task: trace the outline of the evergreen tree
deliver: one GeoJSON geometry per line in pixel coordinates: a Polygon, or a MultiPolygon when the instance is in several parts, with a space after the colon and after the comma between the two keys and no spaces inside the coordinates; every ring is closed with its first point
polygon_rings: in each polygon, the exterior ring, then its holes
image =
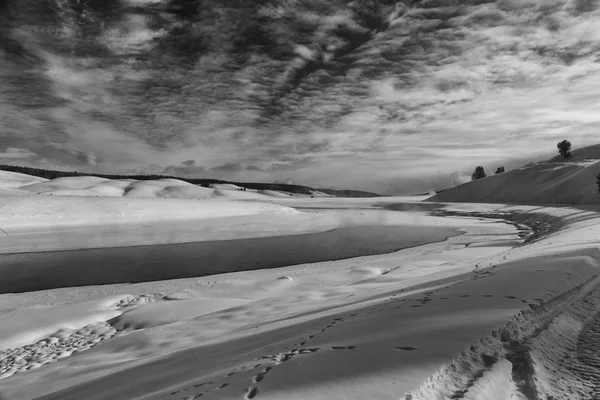
{"type": "Polygon", "coordinates": [[[596,177],[596,183],[598,187],[598,193],[600,193],[600,172],[596,177]]]}
{"type": "Polygon", "coordinates": [[[503,166],[502,167],[498,167],[495,173],[496,174],[502,173],[506,171],[505,170],[503,166]]]}
{"type": "Polygon", "coordinates": [[[564,158],[568,158],[571,157],[570,148],[571,150],[571,144],[568,140],[563,140],[557,144],[557,149],[558,147],[559,152],[564,158]]]}
{"type": "Polygon", "coordinates": [[[473,174],[472,175],[472,180],[475,180],[483,178],[487,176],[485,173],[483,166],[477,166],[473,174]]]}

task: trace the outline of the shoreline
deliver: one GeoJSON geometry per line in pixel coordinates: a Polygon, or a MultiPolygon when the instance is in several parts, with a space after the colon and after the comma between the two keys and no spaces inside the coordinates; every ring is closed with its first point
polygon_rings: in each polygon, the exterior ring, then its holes
{"type": "MultiPolygon", "coordinates": [[[[453,312],[460,321],[460,304],[446,303],[445,296],[475,307],[479,304],[460,299],[466,289],[459,289],[458,282],[479,283],[479,272],[473,272],[472,262],[481,257],[480,249],[471,250],[462,246],[464,231],[452,238],[392,254],[280,268],[274,271],[248,271],[240,275],[229,274],[221,280],[217,279],[213,293],[211,278],[201,298],[219,300],[223,286],[234,290],[248,280],[261,287],[266,286],[282,292],[264,297],[249,296],[255,301],[245,306],[223,311],[185,322],[134,332],[121,332],[89,352],[85,351],[73,359],[71,367],[68,360],[46,366],[40,376],[61,372],[64,378],[54,392],[44,394],[50,399],[77,399],[83,392],[95,394],[90,398],[101,399],[107,396],[121,399],[137,397],[149,398],[160,397],[174,398],[175,392],[201,393],[188,381],[201,379],[208,381],[215,372],[212,363],[228,367],[222,373],[238,393],[238,386],[248,381],[244,375],[230,377],[230,371],[245,375],[245,364],[255,364],[254,357],[263,356],[264,347],[274,346],[273,354],[288,354],[302,340],[310,340],[310,348],[320,349],[316,355],[299,355],[307,366],[303,373],[311,374],[313,363],[319,363],[320,356],[337,363],[340,356],[350,374],[366,370],[377,370],[379,364],[354,353],[337,350],[347,345],[357,346],[356,352],[376,352],[391,370],[376,377],[359,375],[348,384],[351,390],[387,384],[390,374],[396,376],[413,368],[412,363],[397,353],[385,350],[394,346],[416,346],[414,356],[424,352],[431,335],[436,336],[437,329],[428,329],[446,321],[453,312]],[[154,358],[137,360],[127,366],[117,367],[119,374],[98,371],[81,381],[67,371],[93,365],[95,356],[113,354],[111,349],[122,347],[121,343],[151,348],[158,352],[154,358]],[[165,365],[176,370],[172,380],[157,380],[150,385],[133,385],[122,392],[111,392],[113,378],[135,381],[142,374],[159,374],[165,365]],[[332,273],[336,280],[351,279],[356,282],[333,287],[326,283],[332,273]],[[203,333],[204,328],[222,326],[227,329],[227,335],[203,333]],[[423,318],[431,319],[419,307],[436,308],[431,316],[435,321],[423,324],[423,318]],[[336,329],[327,320],[339,321],[346,319],[343,330],[336,329]],[[171,343],[174,335],[182,340],[162,349],[158,343],[171,343]],[[324,277],[325,285],[316,289],[311,287],[313,279],[321,282],[324,277]],[[279,280],[275,278],[289,274],[294,280],[279,280]],[[241,277],[240,284],[230,283],[233,276],[241,277]],[[231,352],[232,347],[246,354],[241,360],[237,351],[231,352]],[[397,318],[414,323],[398,325],[397,318]],[[207,366],[199,361],[213,356],[207,366]],[[430,281],[433,272],[438,279],[430,281]],[[313,294],[315,289],[325,297],[313,294]],[[387,332],[382,342],[381,332],[387,332]],[[255,319],[261,314],[260,323],[255,319]],[[447,312],[444,304],[450,304],[447,312]],[[235,330],[230,321],[235,321],[235,330]]],[[[438,368],[435,363],[414,371],[411,378],[396,381],[398,393],[415,387],[438,368]]],[[[461,336],[461,341],[469,342],[504,318],[500,316],[485,321],[478,331],[461,336]]],[[[19,383],[28,378],[28,374],[16,374],[7,393],[17,395],[19,383]]],[[[281,395],[276,389],[261,385],[262,394],[281,395]]],[[[22,398],[43,388],[39,384],[24,391],[22,398]]],[[[490,226],[491,232],[508,231],[506,224],[498,221],[501,228],[490,226]]],[[[184,306],[184,301],[165,302],[173,307],[172,312],[184,306]]],[[[456,350],[443,347],[449,361],[456,350]]],[[[227,391],[223,390],[216,398],[230,398],[227,391]]],[[[296,365],[286,363],[281,370],[296,365]]],[[[508,303],[514,300],[498,300],[508,303]]],[[[323,396],[332,394],[318,392],[323,396]]]]}
{"type": "MultiPolygon", "coordinates": [[[[39,371],[17,375],[7,381],[7,394],[25,400],[29,393],[39,393],[48,374],[62,377],[53,391],[44,395],[49,398],[80,398],[82,392],[91,393],[93,398],[131,398],[140,395],[171,398],[169,394],[181,390],[197,394],[196,387],[186,389],[187,381],[209,378],[215,369],[201,363],[200,368],[189,368],[207,357],[214,357],[214,362],[232,369],[222,372],[237,393],[244,389],[236,387],[249,380],[242,376],[229,377],[232,371],[243,374],[245,363],[253,363],[253,357],[263,356],[264,346],[275,346],[274,355],[298,347],[297,341],[312,340],[309,346],[321,349],[316,356],[301,356],[306,363],[318,362],[319,358],[342,357],[350,373],[377,368],[378,363],[362,365],[363,356],[349,358],[355,353],[339,351],[346,345],[357,345],[358,352],[375,350],[379,356],[393,363],[395,376],[411,366],[397,360],[394,350],[387,352],[387,347],[410,345],[424,348],[428,339],[421,339],[426,332],[436,335],[436,329],[419,331],[424,315],[419,307],[445,307],[446,301],[436,298],[442,295],[460,299],[464,291],[455,293],[457,280],[470,284],[482,274],[473,270],[473,263],[483,256],[504,251],[495,247],[471,249],[464,247],[465,241],[488,243],[492,234],[508,249],[511,241],[519,240],[512,226],[497,220],[490,224],[465,220],[465,226],[442,224],[421,229],[424,237],[431,239],[431,232],[440,233],[447,230],[451,235],[445,235],[436,240],[404,247],[401,251],[299,265],[225,273],[219,276],[164,283],[164,290],[198,292],[199,298],[217,302],[230,297],[239,297],[251,300],[248,304],[174,324],[135,332],[127,329],[112,336],[88,352],[85,343],[76,357],[49,364],[39,371]],[[126,388],[126,392],[111,393],[112,377],[134,381],[149,368],[156,364],[158,374],[162,364],[140,358],[135,349],[138,345],[156,353],[156,360],[166,360],[178,371],[174,379],[152,382],[153,388],[137,385],[126,388]],[[74,371],[93,367],[96,357],[121,357],[121,351],[124,357],[137,360],[128,366],[115,364],[117,374],[97,371],[80,381],[74,371]],[[343,330],[322,331],[331,328],[323,319],[347,319],[343,330]],[[26,389],[18,383],[37,376],[42,382],[26,389]],[[240,360],[238,352],[229,351],[232,344],[246,355],[240,360]],[[393,322],[398,319],[415,322],[408,325],[393,322]],[[399,302],[411,302],[398,311],[399,302]],[[439,293],[431,304],[430,292],[439,293]],[[382,342],[379,335],[385,331],[387,338],[382,342]],[[172,344],[174,335],[182,340],[172,344]],[[180,354],[188,354],[190,358],[180,359],[180,354]]],[[[63,297],[74,301],[78,292],[90,294],[84,286],[39,292],[22,293],[24,300],[37,298],[47,305],[46,299],[63,297]]],[[[125,308],[149,313],[154,307],[163,316],[175,315],[187,306],[186,299],[125,308]],[[159,307],[171,307],[168,312],[159,307]]],[[[397,381],[399,391],[415,386],[436,369],[433,365],[418,371],[414,378],[397,381]]],[[[135,285],[115,285],[112,293],[146,290],[139,298],[145,298],[153,286],[151,281],[135,285]]],[[[354,389],[358,385],[378,385],[387,381],[388,375],[383,374],[374,379],[361,375],[347,383],[354,389]]],[[[431,315],[442,323],[449,317],[443,308],[431,315]]],[[[378,241],[363,226],[354,226],[350,230],[362,230],[363,236],[378,241]]],[[[396,226],[378,227],[393,235],[396,226]]],[[[407,232],[414,233],[416,226],[404,226],[407,232]]],[[[274,389],[261,385],[263,395],[274,389]]],[[[99,287],[89,289],[97,294],[106,289],[99,287]]],[[[107,324],[89,329],[110,329],[107,324]]],[[[225,388],[216,398],[229,395],[225,388]]],[[[131,317],[125,312],[123,324],[131,317]]],[[[307,366],[306,374],[314,370],[307,366]]],[[[88,342],[96,339],[85,336],[88,342]]],[[[451,304],[448,312],[455,312],[451,304]]],[[[76,334],[72,341],[80,340],[76,334]]],[[[156,288],[163,284],[156,281],[156,288]]],[[[14,293],[15,300],[21,296],[14,293]]]]}
{"type": "Polygon", "coordinates": [[[145,282],[206,276],[224,273],[276,268],[304,264],[344,260],[358,257],[390,254],[407,248],[445,241],[462,233],[455,228],[382,225],[378,226],[354,226],[337,228],[330,231],[295,235],[156,245],[9,254],[3,254],[3,264],[0,268],[3,279],[0,283],[0,293],[19,293],[65,287],[145,282]]]}
{"type": "Polygon", "coordinates": [[[466,212],[446,210],[434,210],[429,214],[433,216],[455,216],[477,218],[486,219],[501,220],[516,227],[519,232],[522,231],[521,226],[525,226],[530,230],[530,234],[528,234],[522,244],[517,247],[521,247],[540,240],[551,234],[561,230],[566,225],[562,218],[553,216],[547,214],[523,211],[513,211],[505,213],[485,212],[486,213],[476,212],[466,212]]]}

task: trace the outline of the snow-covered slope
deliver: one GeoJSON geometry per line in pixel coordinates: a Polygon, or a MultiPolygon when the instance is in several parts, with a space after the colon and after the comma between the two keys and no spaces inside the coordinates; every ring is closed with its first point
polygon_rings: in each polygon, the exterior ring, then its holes
{"type": "Polygon", "coordinates": [[[524,204],[600,204],[600,197],[596,180],[596,176],[600,171],[600,144],[572,151],[573,157],[568,159],[557,157],[547,161],[530,164],[520,168],[466,183],[446,190],[428,199],[428,201],[453,202],[475,202],[524,204]]]}
{"type": "MultiPolygon", "coordinates": [[[[141,180],[127,179],[113,180],[104,178],[89,176],[66,177],[49,180],[23,174],[4,171],[0,171],[0,194],[9,195],[81,196],[86,197],[136,197],[159,198],[202,199],[215,198],[237,200],[270,200],[274,198],[303,197],[310,197],[306,195],[300,195],[282,191],[266,190],[244,190],[243,187],[231,184],[214,184],[209,188],[196,185],[181,180],[168,178],[153,180],[141,180]]],[[[315,197],[332,197],[316,191],[315,197]]]]}
{"type": "MultiPolygon", "coordinates": [[[[90,176],[58,178],[19,186],[15,188],[33,195],[76,196],[141,197],[168,198],[186,198],[205,199],[214,196],[214,190],[195,185],[176,179],[165,179],[138,181],[130,179],[114,180],[90,176]]],[[[5,173],[6,177],[0,175],[0,181],[9,180],[12,173],[5,173]]]]}

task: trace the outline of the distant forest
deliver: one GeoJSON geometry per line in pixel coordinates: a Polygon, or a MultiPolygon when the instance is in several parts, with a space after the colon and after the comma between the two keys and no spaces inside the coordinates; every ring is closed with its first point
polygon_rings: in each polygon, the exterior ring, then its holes
{"type": "Polygon", "coordinates": [[[186,178],[174,176],[162,175],[119,175],[88,173],[80,173],[76,171],[63,171],[49,170],[37,168],[8,165],[0,165],[0,170],[25,174],[48,179],[52,179],[65,177],[91,176],[114,180],[123,179],[146,180],[171,179],[175,179],[187,182],[196,185],[208,187],[212,184],[232,184],[255,190],[266,190],[283,191],[298,194],[304,194],[311,195],[313,191],[319,191],[331,195],[341,197],[381,197],[379,194],[361,191],[349,190],[319,189],[315,189],[307,186],[271,183],[259,183],[235,182],[213,179],[206,179],[186,178]]]}
{"type": "Polygon", "coordinates": [[[0,170],[20,173],[47,179],[52,179],[66,177],[91,176],[114,180],[121,179],[149,180],[166,179],[178,179],[190,183],[207,187],[211,184],[218,183],[232,183],[214,179],[192,179],[172,176],[156,175],[117,175],[88,173],[80,173],[76,171],[63,171],[49,170],[37,168],[7,165],[0,165],[0,170]]]}

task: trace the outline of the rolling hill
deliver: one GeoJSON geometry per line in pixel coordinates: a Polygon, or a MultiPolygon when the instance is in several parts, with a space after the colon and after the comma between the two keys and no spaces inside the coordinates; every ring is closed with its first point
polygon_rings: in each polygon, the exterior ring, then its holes
{"type": "Polygon", "coordinates": [[[520,204],[600,204],[600,196],[596,182],[596,176],[600,171],[600,144],[574,150],[571,157],[567,159],[558,156],[546,161],[529,164],[520,168],[466,183],[441,192],[426,200],[440,202],[474,202],[520,204]]]}
{"type": "Polygon", "coordinates": [[[59,171],[8,165],[0,165],[0,171],[11,173],[4,176],[0,175],[5,179],[11,179],[13,188],[22,188],[27,182],[32,184],[25,190],[51,193],[54,189],[61,192],[52,194],[73,195],[109,195],[120,196],[124,193],[131,195],[154,196],[158,193],[163,197],[203,198],[213,195],[201,187],[213,187],[219,190],[233,190],[244,188],[258,191],[281,192],[319,197],[327,196],[344,197],[381,197],[381,194],[352,190],[316,189],[307,186],[286,184],[271,183],[233,182],[211,179],[192,179],[173,176],[153,175],[113,175],[59,171]],[[94,187],[94,191],[88,188],[93,186],[90,181],[95,184],[102,183],[101,188],[94,187]],[[79,190],[77,194],[65,192],[66,188],[79,190]],[[75,187],[70,187],[71,183],[75,183],[75,187]],[[182,191],[181,186],[188,186],[182,191]],[[83,189],[89,190],[84,194],[83,189]],[[52,181],[46,183],[47,178],[52,181]]]}

